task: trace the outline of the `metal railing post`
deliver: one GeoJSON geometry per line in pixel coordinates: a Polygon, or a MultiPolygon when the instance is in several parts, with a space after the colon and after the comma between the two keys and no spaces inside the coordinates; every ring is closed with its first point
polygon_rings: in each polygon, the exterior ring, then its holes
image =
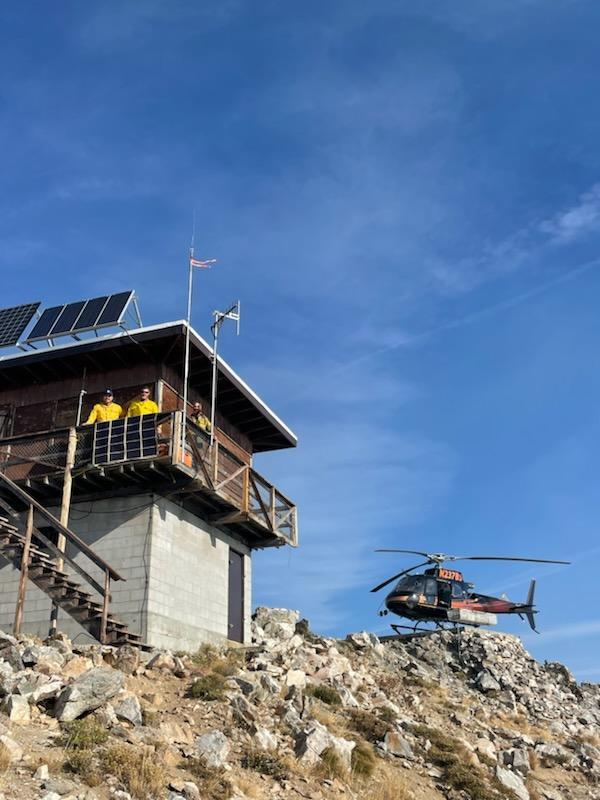
{"type": "Polygon", "coordinates": [[[33,526],[33,514],[34,516],[33,506],[30,505],[28,509],[26,533],[23,548],[21,563],[18,593],[13,630],[15,635],[19,634],[21,629],[27,585],[30,547],[32,538],[33,526]]]}

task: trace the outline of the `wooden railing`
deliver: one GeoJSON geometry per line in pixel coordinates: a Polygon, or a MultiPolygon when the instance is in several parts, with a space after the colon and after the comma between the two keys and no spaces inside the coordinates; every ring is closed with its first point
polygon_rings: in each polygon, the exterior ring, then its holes
{"type": "Polygon", "coordinates": [[[142,464],[146,462],[160,462],[168,467],[181,466],[192,469],[201,485],[232,507],[222,518],[223,523],[249,520],[259,525],[267,532],[294,546],[298,540],[296,507],[284,494],[224,445],[215,440],[211,446],[209,436],[188,419],[186,423],[185,450],[181,450],[182,412],[163,412],[155,416],[156,438],[154,449],[134,456],[124,447],[120,456],[104,462],[98,460],[94,425],[81,426],[76,429],[64,429],[0,439],[0,471],[13,481],[30,485],[39,480],[61,487],[67,463],[69,431],[77,437],[73,462],[73,478],[97,468],[108,469],[124,464],[142,464]]]}
{"type": "Polygon", "coordinates": [[[7,517],[24,538],[21,572],[23,578],[20,582],[18,604],[19,611],[15,621],[17,629],[20,624],[28,565],[32,536],[36,537],[56,559],[59,569],[64,561],[100,595],[103,604],[100,628],[100,638],[103,644],[106,640],[106,630],[110,600],[110,580],[126,580],[79,537],[62,523],[25,491],[6,476],[0,473],[0,488],[4,497],[25,505],[28,509],[27,522],[23,522],[19,517],[14,515],[11,503],[0,498],[0,507],[7,513],[7,517]],[[103,586],[99,583],[64,550],[60,548],[38,528],[33,525],[34,513],[43,520],[44,524],[66,541],[104,573],[103,586]]]}
{"type": "Polygon", "coordinates": [[[223,517],[223,521],[233,520],[244,515],[293,546],[297,546],[297,510],[295,505],[273,485],[251,467],[242,461],[216,440],[211,445],[209,436],[188,419],[186,434],[186,450],[185,459],[196,471],[198,477],[205,486],[230,503],[238,511],[223,517]]]}

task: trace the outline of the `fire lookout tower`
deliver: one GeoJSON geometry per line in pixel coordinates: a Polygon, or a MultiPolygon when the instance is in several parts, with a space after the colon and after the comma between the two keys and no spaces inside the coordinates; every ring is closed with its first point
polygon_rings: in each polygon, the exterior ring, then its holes
{"type": "Polygon", "coordinates": [[[0,626],[47,636],[52,607],[60,629],[71,635],[111,643],[130,643],[189,650],[208,640],[248,642],[251,605],[251,557],[254,549],[297,545],[296,505],[253,468],[253,454],[296,446],[296,436],[220,357],[217,361],[218,402],[212,438],[189,418],[194,401],[207,408],[211,390],[213,349],[182,320],[143,328],[137,312],[137,327],[126,329],[123,320],[126,309],[136,307],[133,292],[47,309],[36,319],[27,339],[22,338],[40,304],[0,310],[0,346],[15,348],[0,358],[0,626]],[[143,386],[149,386],[159,412],[82,425],[108,386],[125,412],[143,386]],[[184,351],[187,332],[190,338],[188,408],[183,410],[184,351]]]}

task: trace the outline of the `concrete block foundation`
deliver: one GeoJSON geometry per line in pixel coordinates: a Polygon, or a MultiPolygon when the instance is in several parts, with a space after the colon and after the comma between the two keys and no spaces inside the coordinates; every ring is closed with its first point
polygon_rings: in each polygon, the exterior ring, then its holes
{"type": "MultiPolygon", "coordinates": [[[[127,623],[132,633],[139,633],[149,645],[174,650],[194,651],[204,642],[221,643],[229,639],[232,615],[236,610],[229,607],[229,569],[230,549],[243,556],[242,585],[235,594],[242,605],[244,643],[250,641],[251,585],[251,558],[249,548],[199,517],[167,499],[150,494],[139,494],[131,497],[106,499],[90,503],[72,504],[69,527],[127,580],[112,583],[111,613],[127,623]]],[[[48,597],[29,580],[22,631],[42,637],[47,636],[51,605],[48,597]]],[[[12,630],[20,572],[0,557],[0,629],[12,630]]],[[[59,629],[78,642],[96,641],[62,609],[59,613],[59,629]]],[[[71,553],[84,569],[102,584],[103,574],[81,554],[71,553]]],[[[87,591],[93,592],[75,572],[72,576],[87,591]]]]}

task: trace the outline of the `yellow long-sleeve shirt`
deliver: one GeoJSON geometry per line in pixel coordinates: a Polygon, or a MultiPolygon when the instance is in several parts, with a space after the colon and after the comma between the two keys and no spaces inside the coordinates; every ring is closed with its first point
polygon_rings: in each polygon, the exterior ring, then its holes
{"type": "Polygon", "coordinates": [[[121,406],[114,402],[108,403],[110,404],[99,403],[94,406],[85,424],[92,424],[98,422],[104,422],[118,419],[121,417],[123,410],[121,406]]]}
{"type": "Polygon", "coordinates": [[[127,412],[127,417],[141,416],[147,414],[155,414],[159,412],[158,405],[152,400],[148,399],[146,400],[135,400],[130,405],[127,412]]]}

